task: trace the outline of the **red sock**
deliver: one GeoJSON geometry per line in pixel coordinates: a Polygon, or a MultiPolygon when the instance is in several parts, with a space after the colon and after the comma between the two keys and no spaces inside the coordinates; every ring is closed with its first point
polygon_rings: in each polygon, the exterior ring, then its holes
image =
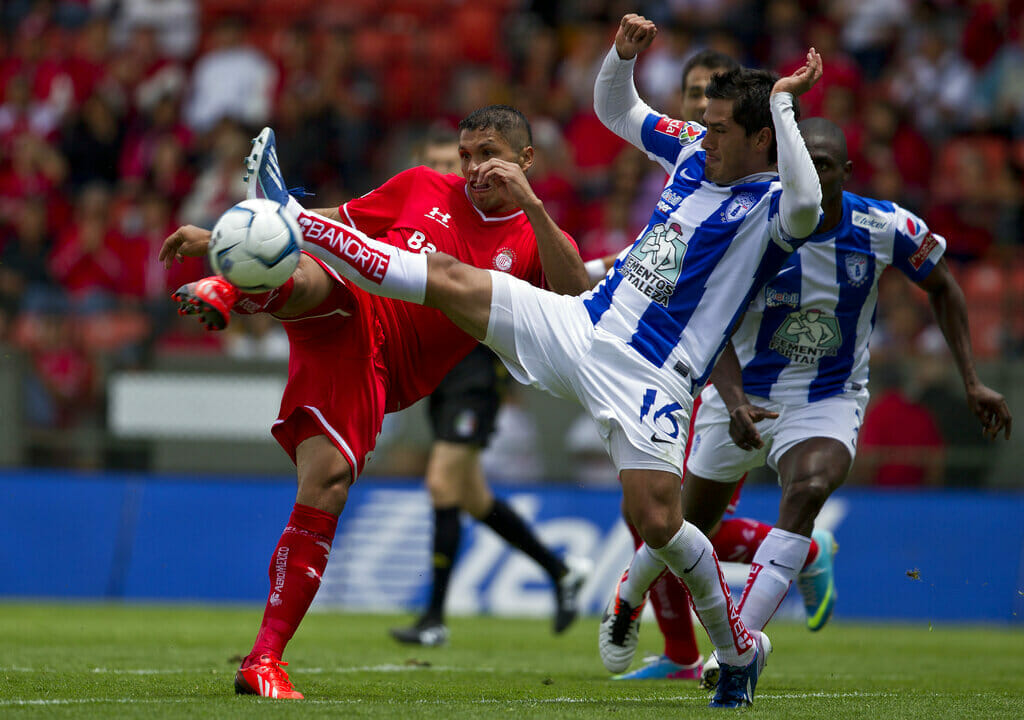
{"type": "Polygon", "coordinates": [[[773,527],[749,518],[731,518],[722,521],[718,530],[711,539],[715,552],[722,562],[735,562],[749,564],[752,560],[758,548],[773,527]]]}
{"type": "Polygon", "coordinates": [[[815,561],[819,554],[820,547],[812,536],[809,548],[807,558],[803,567],[805,568],[815,561]]]}
{"type": "Polygon", "coordinates": [[[240,293],[238,300],[231,310],[238,314],[273,313],[282,308],[290,297],[294,289],[294,278],[290,276],[287,281],[279,287],[264,293],[240,293]]]}
{"type": "MultiPolygon", "coordinates": [[[[660,630],[665,638],[664,654],[675,663],[682,665],[691,665],[697,662],[700,656],[691,615],[689,594],[677,577],[670,572],[665,572],[651,587],[649,596],[660,630]]],[[[642,542],[634,527],[627,524],[634,540],[634,547],[639,547],[642,542]]]]}
{"type": "Polygon", "coordinates": [[[295,504],[289,521],[273,554],[269,569],[271,587],[262,622],[252,651],[246,661],[268,654],[280,659],[286,645],[293,635],[309,607],[320,585],[338,522],[338,516],[304,505],[295,504]]]}
{"type": "MultiPolygon", "coordinates": [[[[737,562],[747,564],[751,562],[757,550],[772,527],[752,519],[742,518],[732,518],[722,521],[719,530],[711,539],[716,553],[722,561],[737,562]]],[[[803,567],[806,567],[815,561],[819,552],[819,546],[812,537],[807,558],[803,567]]]]}

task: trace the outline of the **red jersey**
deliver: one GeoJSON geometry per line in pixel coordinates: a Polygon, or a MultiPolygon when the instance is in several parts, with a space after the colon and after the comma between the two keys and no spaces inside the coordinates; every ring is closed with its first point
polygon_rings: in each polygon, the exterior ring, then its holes
{"type": "MultiPolygon", "coordinates": [[[[278,419],[273,428],[274,436],[294,461],[299,443],[320,433],[328,437],[348,461],[357,478],[374,447],[384,414],[405,407],[431,393],[446,375],[477,343],[436,310],[396,300],[377,297],[342,279],[332,268],[313,258],[336,282],[329,296],[317,307],[299,317],[282,319],[290,341],[289,374],[278,419]]],[[[443,251],[475,266],[505,271],[538,285],[543,281],[534,232],[522,210],[502,216],[485,216],[469,200],[464,179],[454,175],[442,175],[423,167],[403,172],[379,188],[339,208],[343,218],[369,236],[413,252],[443,251]]]]}
{"type": "MultiPolygon", "coordinates": [[[[426,167],[418,167],[400,173],[378,188],[341,206],[339,210],[344,221],[368,235],[413,252],[443,252],[473,266],[507,272],[539,287],[544,280],[534,232],[524,212],[520,209],[504,215],[488,216],[471,203],[464,178],[453,174],[442,175],[426,167]]],[[[385,336],[384,356],[391,378],[387,412],[406,407],[432,392],[450,369],[472,349],[476,341],[459,329],[438,310],[404,302],[372,296],[385,336]]]]}

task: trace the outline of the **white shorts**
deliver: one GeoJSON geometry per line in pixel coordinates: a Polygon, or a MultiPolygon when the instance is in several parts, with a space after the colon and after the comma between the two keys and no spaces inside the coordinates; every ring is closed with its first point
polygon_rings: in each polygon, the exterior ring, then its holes
{"type": "Polygon", "coordinates": [[[733,482],[750,470],[766,464],[778,473],[778,460],[790,449],[804,440],[821,437],[839,440],[849,451],[851,465],[855,456],[857,439],[868,398],[866,391],[854,396],[835,396],[811,403],[790,405],[755,396],[749,396],[750,403],[779,413],[779,417],[758,422],[757,428],[764,443],[763,448],[747,451],[736,446],[729,434],[730,416],[717,390],[712,386],[704,389],[694,423],[694,435],[687,463],[688,473],[713,481],[733,482]]]}
{"type": "Polygon", "coordinates": [[[618,471],[633,469],[659,470],[681,475],[689,420],[693,403],[688,381],[677,373],[654,366],[617,337],[595,328],[580,297],[558,295],[535,287],[504,273],[490,271],[493,285],[490,316],[485,344],[492,348],[517,381],[540,388],[558,397],[577,400],[594,420],[605,447],[618,471]]]}

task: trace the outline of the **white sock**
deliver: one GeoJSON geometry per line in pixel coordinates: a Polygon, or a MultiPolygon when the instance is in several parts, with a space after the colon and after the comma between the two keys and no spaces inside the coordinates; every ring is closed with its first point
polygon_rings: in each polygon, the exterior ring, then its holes
{"type": "Polygon", "coordinates": [[[619,585],[619,597],[635,609],[643,602],[651,586],[666,569],[665,563],[653,555],[650,549],[646,544],[642,544],[636,551],[630,564],[619,585]]]}
{"type": "Polygon", "coordinates": [[[764,628],[774,614],[784,598],[791,584],[804,565],[810,546],[810,538],[773,527],[764,540],[752,560],[751,568],[739,607],[742,620],[748,627],[759,630],[764,628]]]}
{"type": "Polygon", "coordinates": [[[289,194],[286,206],[286,210],[296,218],[298,218],[306,209],[300,204],[296,198],[289,194]]]}
{"type": "Polygon", "coordinates": [[[302,209],[297,219],[303,231],[304,249],[324,261],[344,277],[372,294],[423,304],[427,280],[427,255],[408,251],[371,238],[352,227],[302,209]]]}
{"type": "Polygon", "coordinates": [[[711,542],[693,525],[685,521],[675,536],[663,548],[652,548],[651,553],[662,560],[669,568],[688,588],[697,614],[715,647],[720,662],[731,665],[746,665],[752,659],[755,647],[754,639],[744,626],[732,601],[711,542]]]}

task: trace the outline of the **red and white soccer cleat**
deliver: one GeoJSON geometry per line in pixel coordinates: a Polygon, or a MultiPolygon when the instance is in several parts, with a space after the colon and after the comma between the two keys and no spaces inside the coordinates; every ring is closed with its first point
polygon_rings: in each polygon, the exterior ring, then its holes
{"type": "Polygon", "coordinates": [[[256,695],[276,699],[304,699],[303,695],[294,689],[286,673],[282,667],[289,664],[266,654],[254,661],[246,660],[236,673],[234,682],[236,695],[256,695]]]}
{"type": "Polygon", "coordinates": [[[230,319],[230,311],[240,297],[240,291],[220,276],[210,276],[182,286],[172,293],[171,297],[179,303],[178,311],[179,315],[198,315],[200,321],[208,331],[224,330],[230,319]]]}

